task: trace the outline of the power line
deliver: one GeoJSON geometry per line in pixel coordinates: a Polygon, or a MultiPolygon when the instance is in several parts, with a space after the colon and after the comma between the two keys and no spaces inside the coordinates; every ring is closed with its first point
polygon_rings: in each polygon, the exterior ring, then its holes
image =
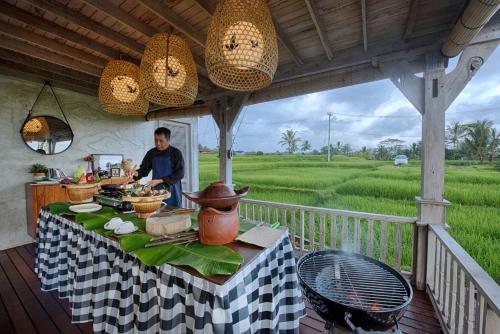
{"type": "Polygon", "coordinates": [[[327,161],[330,162],[331,154],[331,149],[330,145],[331,141],[331,120],[333,113],[331,112],[329,112],[327,113],[328,117],[328,147],[327,145],[328,151],[328,157],[327,161]]]}

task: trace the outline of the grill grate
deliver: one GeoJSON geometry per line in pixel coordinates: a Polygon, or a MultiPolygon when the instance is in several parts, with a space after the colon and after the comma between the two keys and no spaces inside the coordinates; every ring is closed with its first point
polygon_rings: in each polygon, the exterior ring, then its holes
{"type": "Polygon", "coordinates": [[[301,263],[298,272],[302,279],[308,286],[319,294],[332,301],[348,307],[352,307],[371,312],[376,311],[389,311],[402,305],[409,299],[409,293],[399,278],[384,268],[362,257],[351,254],[333,253],[320,253],[310,257],[301,263]]]}

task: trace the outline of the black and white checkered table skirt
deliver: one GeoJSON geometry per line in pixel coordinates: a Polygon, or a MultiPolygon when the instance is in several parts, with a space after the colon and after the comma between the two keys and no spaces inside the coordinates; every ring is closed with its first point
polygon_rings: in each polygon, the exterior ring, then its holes
{"type": "Polygon", "coordinates": [[[38,223],[35,269],[41,281],[42,291],[58,289],[60,298],[69,298],[72,314],[72,319],[75,323],[93,321],[94,333],[271,333],[298,333],[300,317],[306,314],[297,280],[295,263],[290,242],[286,232],[274,246],[263,252],[222,286],[190,274],[168,264],[156,267],[143,265],[134,255],[122,252],[119,243],[90,231],[85,231],[80,225],[41,209],[38,223]]]}

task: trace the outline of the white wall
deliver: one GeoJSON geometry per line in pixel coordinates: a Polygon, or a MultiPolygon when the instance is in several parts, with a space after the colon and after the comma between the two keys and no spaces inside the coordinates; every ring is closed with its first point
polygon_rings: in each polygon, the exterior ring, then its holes
{"type": "MultiPolygon", "coordinates": [[[[72,173],[79,164],[86,166],[82,158],[90,153],[116,153],[121,154],[139,164],[147,150],[154,146],[153,133],[159,122],[145,122],[144,117],[118,116],[106,113],[100,108],[97,98],[60,89],[55,90],[74,133],[74,142],[68,150],[58,155],[46,156],[37,153],[28,148],[23,142],[19,131],[42,85],[1,75],[0,76],[0,216],[0,250],[34,241],[26,233],[26,197],[24,184],[32,179],[27,170],[32,163],[41,163],[54,168],[61,168],[68,174],[72,173]]],[[[33,115],[52,115],[62,118],[51,95],[46,90],[35,107],[33,115]]],[[[196,130],[196,120],[182,120],[188,122],[192,121],[196,130]]],[[[197,143],[193,142],[191,147],[197,147],[197,143]]]]}

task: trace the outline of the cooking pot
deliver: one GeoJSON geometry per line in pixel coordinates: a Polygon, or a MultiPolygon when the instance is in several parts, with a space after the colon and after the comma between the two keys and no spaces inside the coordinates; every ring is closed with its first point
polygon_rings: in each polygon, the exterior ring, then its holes
{"type": "Polygon", "coordinates": [[[238,234],[240,225],[238,210],[238,203],[234,203],[228,210],[220,210],[210,207],[206,207],[201,209],[198,215],[199,231],[200,243],[208,245],[223,245],[232,242],[238,234]]]}
{"type": "Polygon", "coordinates": [[[235,204],[237,204],[240,198],[245,197],[249,190],[249,187],[245,187],[235,191],[230,187],[225,184],[221,181],[216,182],[212,183],[202,191],[194,192],[183,192],[184,196],[202,207],[210,207],[221,210],[231,207],[235,204]]]}

